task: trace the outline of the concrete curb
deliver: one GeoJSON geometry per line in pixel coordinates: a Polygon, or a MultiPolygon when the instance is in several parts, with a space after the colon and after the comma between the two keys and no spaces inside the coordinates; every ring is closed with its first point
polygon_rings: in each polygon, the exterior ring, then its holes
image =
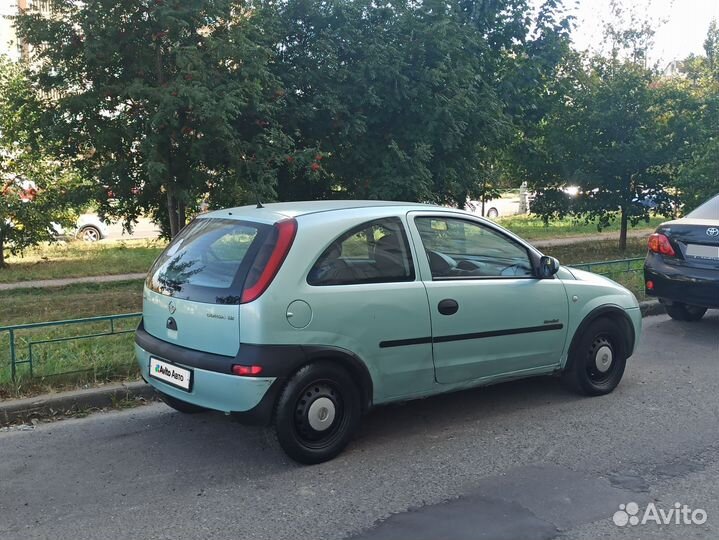
{"type": "Polygon", "coordinates": [[[666,312],[664,305],[657,300],[650,300],[646,301],[640,302],[640,307],[643,317],[665,314],[666,312]]]}
{"type": "Polygon", "coordinates": [[[28,398],[0,402],[0,425],[6,425],[30,420],[34,418],[41,418],[67,414],[92,408],[101,408],[114,406],[120,401],[125,400],[140,399],[151,400],[155,395],[153,387],[141,381],[106,385],[101,387],[49,394],[28,398]]]}

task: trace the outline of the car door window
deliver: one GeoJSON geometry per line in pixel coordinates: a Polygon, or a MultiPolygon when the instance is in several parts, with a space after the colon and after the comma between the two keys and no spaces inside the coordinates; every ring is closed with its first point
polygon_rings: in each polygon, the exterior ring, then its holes
{"type": "Polygon", "coordinates": [[[317,286],[388,282],[411,281],[415,279],[414,268],[404,227],[399,218],[386,218],[366,223],[347,231],[330,244],[316,261],[308,275],[308,284],[317,286]]]}
{"type": "Polygon", "coordinates": [[[433,280],[452,279],[512,277],[534,277],[533,267],[527,249],[510,238],[479,223],[455,218],[422,216],[414,219],[426,252],[433,280]]]}

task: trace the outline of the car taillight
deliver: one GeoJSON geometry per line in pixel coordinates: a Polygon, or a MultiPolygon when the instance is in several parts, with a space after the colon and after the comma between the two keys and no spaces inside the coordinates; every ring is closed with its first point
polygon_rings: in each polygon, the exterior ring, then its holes
{"type": "Polygon", "coordinates": [[[236,364],[232,366],[232,373],[236,375],[243,376],[257,376],[261,374],[263,370],[262,366],[256,365],[249,365],[251,366],[243,365],[236,364]]]}
{"type": "Polygon", "coordinates": [[[659,233],[655,233],[649,236],[648,247],[650,251],[664,255],[671,256],[676,256],[675,252],[668,239],[664,234],[659,233]]]}
{"type": "Polygon", "coordinates": [[[263,257],[258,256],[254,264],[265,264],[262,268],[254,268],[250,270],[250,275],[254,272],[259,273],[258,277],[243,290],[241,298],[241,303],[247,303],[256,300],[267,289],[279,270],[294,240],[297,229],[297,223],[295,219],[290,219],[279,222],[275,225],[276,231],[276,240],[269,256],[265,262],[263,257]]]}

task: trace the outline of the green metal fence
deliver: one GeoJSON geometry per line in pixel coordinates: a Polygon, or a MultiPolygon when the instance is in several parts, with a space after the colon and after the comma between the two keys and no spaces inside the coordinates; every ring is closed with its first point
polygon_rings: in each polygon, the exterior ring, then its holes
{"type": "Polygon", "coordinates": [[[647,298],[645,294],[643,270],[644,258],[632,258],[580,264],[568,265],[574,268],[585,270],[605,276],[621,284],[633,292],[640,301],[647,298]]]}
{"type": "Polygon", "coordinates": [[[643,264],[645,257],[633,258],[605,261],[580,264],[570,264],[571,267],[604,275],[620,273],[634,273],[643,270],[643,264]]]}
{"type": "MultiPolygon", "coordinates": [[[[36,360],[38,347],[46,346],[52,344],[117,336],[134,332],[140,313],[123,314],[93,317],[47,322],[24,324],[0,327],[0,343],[8,342],[7,350],[9,358],[10,379],[15,383],[18,379],[18,373],[21,368],[26,368],[25,375],[32,379],[35,375],[34,367],[36,360]],[[82,333],[76,334],[72,332],[52,332],[47,330],[60,328],[67,329],[80,329],[82,333]]],[[[64,375],[88,370],[87,366],[79,369],[58,371],[54,370],[49,373],[43,373],[43,376],[54,375],[64,375]]],[[[0,362],[0,376],[6,368],[0,362]]]]}

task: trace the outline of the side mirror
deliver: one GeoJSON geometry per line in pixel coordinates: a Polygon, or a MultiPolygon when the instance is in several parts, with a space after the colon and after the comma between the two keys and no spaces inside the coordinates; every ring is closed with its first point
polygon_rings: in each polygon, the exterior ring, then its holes
{"type": "Polygon", "coordinates": [[[542,279],[549,278],[556,274],[560,267],[560,263],[556,258],[549,256],[542,256],[539,262],[538,277],[542,279]]]}

